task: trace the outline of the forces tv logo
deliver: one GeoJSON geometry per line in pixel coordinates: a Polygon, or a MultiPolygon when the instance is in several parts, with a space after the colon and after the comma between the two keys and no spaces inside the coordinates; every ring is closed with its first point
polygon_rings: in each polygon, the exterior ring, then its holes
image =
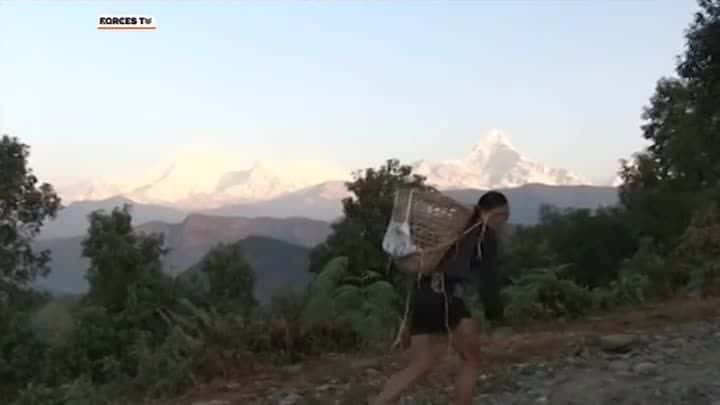
{"type": "Polygon", "coordinates": [[[98,17],[97,26],[97,30],[128,31],[151,31],[157,29],[157,22],[155,18],[150,16],[128,15],[103,15],[98,17]]]}

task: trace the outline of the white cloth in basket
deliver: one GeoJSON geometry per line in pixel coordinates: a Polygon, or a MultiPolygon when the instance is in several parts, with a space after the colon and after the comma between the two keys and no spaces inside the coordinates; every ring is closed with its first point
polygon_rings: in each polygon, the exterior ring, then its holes
{"type": "MultiPolygon", "coordinates": [[[[413,242],[411,233],[409,220],[413,200],[413,194],[414,190],[410,190],[407,203],[406,213],[402,222],[392,218],[385,233],[382,245],[384,251],[394,258],[404,257],[416,253],[419,249],[413,242]]],[[[394,205],[396,208],[399,203],[399,192],[396,192],[394,205]]]]}

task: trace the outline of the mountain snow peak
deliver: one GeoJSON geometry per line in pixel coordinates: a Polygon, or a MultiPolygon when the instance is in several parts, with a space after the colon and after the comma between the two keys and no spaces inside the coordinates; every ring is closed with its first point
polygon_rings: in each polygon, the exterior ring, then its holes
{"type": "Polygon", "coordinates": [[[426,177],[428,183],[442,189],[478,188],[482,189],[495,188],[509,188],[521,186],[530,183],[536,183],[550,185],[573,185],[590,184],[590,182],[564,169],[553,168],[531,160],[523,155],[514,148],[508,136],[502,131],[498,129],[492,129],[484,134],[464,159],[436,163],[425,161],[421,161],[414,165],[415,172],[426,177]]]}
{"type": "Polygon", "coordinates": [[[499,129],[493,128],[482,136],[478,142],[475,146],[475,149],[482,149],[486,150],[492,148],[505,147],[509,149],[514,149],[511,141],[509,137],[506,133],[499,129]]]}
{"type": "MultiPolygon", "coordinates": [[[[219,209],[224,206],[269,201],[284,195],[307,202],[339,198],[348,195],[342,180],[349,180],[349,172],[332,162],[312,160],[256,160],[254,156],[245,156],[231,149],[218,151],[201,148],[197,150],[186,149],[146,170],[141,169],[129,179],[96,179],[60,188],[64,201],[98,200],[114,196],[123,196],[140,203],[172,206],[186,211],[219,209]]],[[[426,177],[428,182],[442,190],[472,188],[480,189],[517,187],[530,183],[553,185],[587,185],[592,183],[564,169],[553,168],[527,158],[513,147],[509,136],[501,129],[492,129],[484,133],[464,157],[442,162],[420,160],[413,165],[414,172],[426,177]]]]}

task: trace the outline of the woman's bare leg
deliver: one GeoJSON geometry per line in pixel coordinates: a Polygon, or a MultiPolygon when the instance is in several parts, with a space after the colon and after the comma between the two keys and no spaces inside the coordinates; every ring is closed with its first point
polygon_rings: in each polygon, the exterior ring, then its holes
{"type": "Polygon", "coordinates": [[[388,380],[379,396],[374,400],[374,405],[387,405],[396,402],[404,392],[417,382],[428,374],[440,361],[445,355],[447,348],[447,343],[443,336],[439,335],[416,335],[411,337],[410,352],[410,364],[404,369],[392,377],[388,380]]]}
{"type": "Polygon", "coordinates": [[[453,346],[460,356],[462,360],[462,366],[456,381],[454,405],[471,405],[475,386],[478,378],[481,359],[481,338],[479,326],[475,320],[471,318],[463,318],[453,334],[453,346]]]}

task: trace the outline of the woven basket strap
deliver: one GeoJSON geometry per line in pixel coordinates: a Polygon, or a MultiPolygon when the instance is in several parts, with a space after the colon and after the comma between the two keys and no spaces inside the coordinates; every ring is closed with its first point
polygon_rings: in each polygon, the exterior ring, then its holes
{"type": "Polygon", "coordinates": [[[410,189],[408,197],[407,206],[404,221],[409,223],[413,200],[414,189],[410,189]]]}
{"type": "Polygon", "coordinates": [[[396,190],[394,194],[393,211],[393,216],[397,211],[399,207],[400,195],[400,190],[396,190]]]}
{"type": "Polygon", "coordinates": [[[446,276],[441,277],[441,286],[444,299],[445,324],[448,335],[448,344],[447,349],[448,353],[451,350],[453,341],[453,334],[450,326],[449,313],[450,312],[449,307],[449,299],[447,289],[446,280],[446,276]]]}
{"type": "Polygon", "coordinates": [[[480,235],[478,240],[479,240],[477,249],[478,255],[479,258],[482,259],[483,255],[481,242],[484,240],[485,235],[487,227],[487,226],[484,220],[482,226],[480,235]]]}
{"type": "Polygon", "coordinates": [[[405,308],[403,317],[401,320],[395,340],[391,346],[391,351],[398,347],[402,340],[402,337],[407,327],[408,320],[410,312],[410,307],[411,299],[413,292],[416,287],[416,283],[420,282],[422,275],[420,272],[417,276],[414,281],[408,282],[408,290],[406,296],[405,308]]]}

